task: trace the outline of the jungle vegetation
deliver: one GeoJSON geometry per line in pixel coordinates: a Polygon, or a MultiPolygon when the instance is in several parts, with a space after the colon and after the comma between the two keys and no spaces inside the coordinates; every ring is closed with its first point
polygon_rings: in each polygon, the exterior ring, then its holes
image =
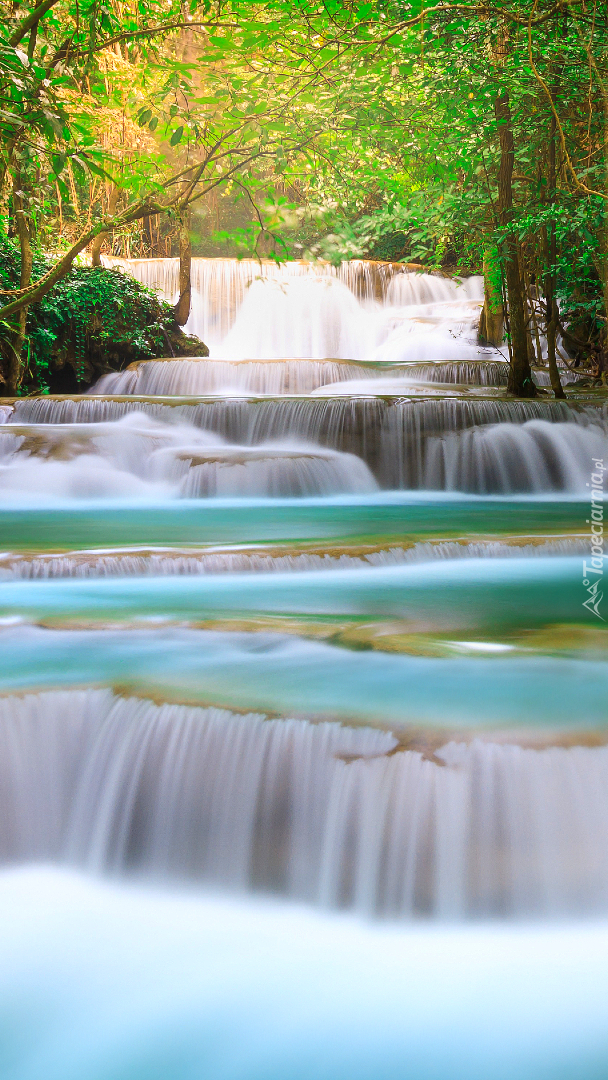
{"type": "MultiPolygon", "coordinates": [[[[523,397],[536,394],[530,366],[538,360],[540,335],[547,337],[553,393],[563,396],[556,360],[560,352],[596,381],[608,374],[608,7],[597,0],[472,0],[464,3],[384,0],[42,0],[40,4],[0,0],[0,227],[2,384],[6,395],[46,389],[54,346],[48,335],[69,333],[75,365],[83,354],[76,335],[104,334],[104,311],[108,311],[107,342],[111,336],[110,294],[116,293],[118,272],[100,269],[101,256],[180,255],[180,295],[174,310],[133,318],[143,353],[163,355],[163,335],[186,323],[190,306],[190,259],[204,241],[215,250],[271,258],[378,258],[456,273],[485,272],[486,298],[480,326],[481,340],[506,343],[510,360],[509,392],[523,397]],[[79,294],[78,274],[86,284],[85,315],[58,329],[48,314],[60,296],[79,294]]],[[[146,303],[130,294],[134,312],[146,303]]]]}

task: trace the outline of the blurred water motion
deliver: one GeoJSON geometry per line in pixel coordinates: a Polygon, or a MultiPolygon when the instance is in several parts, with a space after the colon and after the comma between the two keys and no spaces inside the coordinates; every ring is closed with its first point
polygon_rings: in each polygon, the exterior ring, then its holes
{"type": "Polygon", "coordinates": [[[3,1024],[3,1074],[7,1080],[130,1080],[135,1077],[181,1080],[240,1078],[271,1080],[348,1077],[352,1080],[401,1080],[405,1072],[422,1080],[506,1080],[558,1076],[564,1080],[602,1077],[607,1053],[608,935],[605,923],[528,925],[514,924],[380,926],[276,903],[205,896],[176,896],[113,886],[45,869],[4,873],[0,879],[0,917],[3,928],[0,969],[0,1007],[3,1024]]]}
{"type": "MultiPolygon", "coordinates": [[[[475,340],[484,283],[405,273],[357,261],[335,268],[195,259],[190,325],[210,344],[213,359],[155,360],[105,375],[87,396],[9,400],[0,407],[0,875],[0,1072],[9,1080],[403,1080],[592,1080],[605,1074],[608,928],[608,889],[608,635],[599,593],[597,613],[584,607],[592,463],[608,458],[606,402],[576,389],[568,402],[507,398],[505,357],[475,340]]],[[[124,268],[172,299],[178,285],[176,260],[123,261],[124,268]]]]}
{"type": "Polygon", "coordinates": [[[16,625],[1,628],[0,687],[6,692],[51,686],[114,685],[162,700],[192,701],[282,714],[372,722],[397,729],[462,728],[464,734],[494,727],[512,732],[516,742],[518,727],[527,739],[536,727],[578,733],[586,743],[589,733],[599,729],[600,741],[605,739],[608,668],[602,641],[578,652],[556,648],[554,657],[543,655],[543,647],[531,655],[516,649],[498,657],[478,655],[473,647],[467,656],[462,644],[444,651],[451,657],[402,655],[369,649],[345,648],[292,635],[258,632],[171,629],[154,620],[135,628],[99,630],[52,630],[16,625]]]}

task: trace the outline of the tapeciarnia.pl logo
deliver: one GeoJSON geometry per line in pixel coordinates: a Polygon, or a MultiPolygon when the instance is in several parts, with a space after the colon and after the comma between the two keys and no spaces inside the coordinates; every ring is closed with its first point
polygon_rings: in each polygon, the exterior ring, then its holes
{"type": "Polygon", "coordinates": [[[590,519],[586,519],[590,527],[590,562],[583,560],[583,585],[589,595],[583,603],[583,607],[605,622],[599,608],[604,595],[602,590],[604,565],[604,530],[603,526],[604,516],[604,474],[606,467],[602,459],[592,459],[593,469],[588,487],[590,487],[590,519]]]}

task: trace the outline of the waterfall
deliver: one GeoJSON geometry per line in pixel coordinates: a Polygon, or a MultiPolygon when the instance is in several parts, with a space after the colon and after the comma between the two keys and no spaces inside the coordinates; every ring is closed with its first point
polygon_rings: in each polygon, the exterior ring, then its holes
{"type": "Polygon", "coordinates": [[[560,407],[558,402],[467,401],[449,398],[435,401],[397,402],[389,409],[381,431],[380,458],[383,482],[390,487],[469,491],[477,494],[494,493],[586,490],[590,459],[598,448],[607,453],[606,414],[604,408],[575,410],[560,407]],[[502,428],[512,433],[508,471],[503,466],[495,452],[489,469],[486,450],[501,441],[502,428]],[[530,422],[536,434],[534,459],[538,468],[531,469],[525,458],[530,446],[529,429],[518,439],[517,432],[530,422]],[[469,462],[468,470],[458,466],[465,457],[469,462]]]}
{"type": "Polygon", "coordinates": [[[387,290],[387,302],[391,305],[417,307],[462,301],[482,304],[484,299],[483,278],[479,276],[474,276],[467,279],[451,279],[440,276],[423,273],[406,273],[392,275],[387,290]]]}
{"type": "Polygon", "coordinates": [[[240,890],[255,888],[367,913],[404,917],[422,915],[448,918],[603,913],[608,909],[608,748],[579,746],[536,748],[482,741],[448,742],[432,751],[398,750],[395,738],[385,731],[295,720],[270,720],[264,716],[119,698],[107,690],[44,692],[0,699],[0,765],[3,812],[0,818],[0,848],[5,861],[52,859],[101,870],[193,878],[240,890]]]}
{"type": "MultiPolygon", "coordinates": [[[[192,310],[185,330],[201,338],[209,347],[213,359],[369,359],[381,361],[417,362],[428,360],[499,361],[504,358],[497,351],[477,347],[476,327],[483,298],[482,278],[449,279],[437,274],[416,273],[395,265],[367,263],[359,260],[344,263],[338,268],[321,263],[289,262],[280,265],[252,260],[196,259],[192,261],[192,310]]],[[[177,258],[142,260],[106,260],[106,264],[119,266],[172,302],[177,299],[179,266],[177,258]]]]}
{"type": "Polygon", "coordinates": [[[358,368],[349,362],[299,360],[254,362],[234,362],[206,360],[143,362],[124,372],[107,374],[92,389],[91,393],[107,395],[175,395],[210,396],[218,394],[240,392],[278,396],[282,394],[294,395],[307,394],[319,386],[351,377],[358,368]]]}
{"type": "Polygon", "coordinates": [[[249,393],[272,395],[304,395],[321,392],[333,394],[356,393],[402,394],[418,382],[491,386],[507,386],[508,364],[504,362],[477,361],[447,362],[434,361],[418,364],[399,365],[330,360],[310,360],[223,361],[206,359],[196,360],[187,359],[137,362],[125,371],[106,374],[95,385],[89,393],[106,396],[138,395],[145,396],[213,396],[219,394],[249,393]]]}
{"type": "Polygon", "coordinates": [[[231,446],[216,434],[186,424],[166,424],[139,412],[132,412],[112,423],[33,425],[3,425],[0,429],[0,489],[18,498],[25,492],[28,499],[34,491],[47,498],[99,498],[232,496],[237,495],[304,496],[375,491],[377,486],[365,463],[353,455],[299,442],[231,446]]]}
{"type": "MultiPolygon", "coordinates": [[[[508,362],[498,351],[477,346],[476,329],[483,297],[482,277],[462,279],[411,271],[407,266],[352,260],[335,267],[322,263],[290,262],[279,265],[264,260],[192,259],[192,310],[186,329],[210,345],[214,359],[195,367],[188,361],[141,362],[136,373],[117,373],[101,378],[94,392],[105,394],[202,394],[243,390],[259,393],[308,393],[326,384],[349,379],[348,371],[334,361],[367,359],[372,363],[361,374],[366,379],[374,377],[373,363],[412,368],[400,374],[417,380],[495,386],[506,385],[508,362]],[[251,360],[277,359],[286,369],[261,368],[251,360]],[[226,361],[248,357],[246,369],[237,369],[226,361]],[[310,359],[331,357],[334,365],[315,365],[310,359]],[[309,363],[298,366],[288,361],[295,356],[309,363]]],[[[120,259],[104,257],[104,264],[121,268],[174,304],[178,296],[179,259],[120,259]]],[[[551,386],[547,369],[534,371],[534,381],[541,387],[551,386]]],[[[564,368],[561,382],[576,382],[578,376],[564,368]]],[[[541,340],[543,357],[547,350],[541,340]]]]}
{"type": "Polygon", "coordinates": [[[530,420],[523,424],[509,423],[471,428],[461,433],[431,439],[427,452],[425,487],[474,492],[542,492],[555,490],[581,492],[588,488],[591,461],[608,456],[608,436],[605,428],[593,424],[586,427],[567,423],[549,423],[544,420],[530,420]]]}
{"type": "Polygon", "coordinates": [[[352,293],[346,286],[330,277],[302,277],[284,281],[260,280],[252,283],[237,314],[233,325],[221,344],[221,354],[227,358],[280,358],[287,357],[364,359],[373,349],[377,335],[374,324],[352,293]]]}
{"type": "Polygon", "coordinates": [[[386,566],[445,559],[476,558],[509,558],[584,555],[589,547],[586,537],[562,537],[538,542],[537,537],[522,543],[506,543],[498,541],[447,541],[421,542],[408,547],[381,548],[359,555],[307,552],[299,554],[273,554],[262,551],[250,553],[245,551],[190,551],[182,549],[159,551],[152,548],[132,551],[77,551],[68,555],[61,553],[24,554],[6,553],[0,555],[0,580],[19,580],[45,578],[124,576],[145,574],[152,576],[217,573],[276,573],[318,570],[363,569],[373,566],[386,566]]]}
{"type": "MultiPolygon", "coordinates": [[[[193,258],[191,269],[192,291],[192,311],[185,331],[201,338],[214,349],[220,346],[233,324],[239,309],[246,298],[251,284],[263,283],[288,285],[300,278],[310,279],[314,282],[339,283],[360,300],[369,303],[384,295],[387,283],[396,270],[389,264],[376,264],[361,260],[352,260],[336,268],[328,264],[293,261],[279,265],[271,261],[193,258]]],[[[179,259],[120,259],[103,257],[104,264],[121,268],[149,287],[157,290],[163,298],[172,303],[176,302],[179,289],[179,259]]]]}
{"type": "MultiPolygon", "coordinates": [[[[108,374],[92,390],[105,400],[18,402],[7,422],[69,424],[117,421],[133,409],[172,423],[189,423],[226,441],[214,464],[198,452],[195,466],[172,451],[172,474],[134,480],[130,474],[92,481],[81,477],[82,465],[46,467],[51,489],[63,482],[55,473],[79,472],[67,485],[91,493],[146,494],[145,483],[162,481],[183,495],[308,494],[372,490],[375,482],[386,488],[446,490],[485,493],[579,491],[585,486],[590,457],[607,454],[605,406],[572,407],[556,401],[517,402],[468,388],[505,386],[509,367],[500,351],[478,347],[476,327],[483,295],[482,278],[456,279],[359,261],[336,268],[323,264],[194,259],[192,327],[212,344],[215,359],[142,361],[124,372],[108,374]],[[188,403],[179,397],[206,397],[210,400],[188,403]],[[135,399],[131,402],[106,400],[111,395],[135,399]],[[352,485],[347,481],[347,466],[354,472],[352,485]],[[546,422],[561,426],[548,433],[546,422]]],[[[178,287],[178,260],[123,260],[120,265],[170,298],[178,287]]],[[[26,464],[0,481],[12,489],[31,482],[26,464]]],[[[545,382],[547,372],[539,370],[536,381],[545,382]]]]}
{"type": "MultiPolygon", "coordinates": [[[[516,491],[539,491],[538,475],[556,477],[548,490],[573,490],[589,467],[589,452],[604,444],[606,407],[571,407],[563,402],[500,400],[457,397],[401,398],[311,397],[289,398],[219,398],[193,403],[85,398],[56,400],[45,398],[19,400],[3,429],[5,438],[15,425],[81,425],[107,423],[136,413],[165,422],[168,439],[173,426],[188,424],[202,429],[209,441],[211,432],[232,444],[240,465],[246,455],[245,447],[266,447],[269,457],[273,450],[269,443],[279,442],[284,450],[283,468],[293,474],[295,459],[287,457],[294,442],[310,448],[299,452],[323,456],[322,447],[359,458],[366,463],[382,486],[389,488],[444,488],[447,472],[437,464],[449,453],[460,454],[458,442],[451,441],[444,452],[436,441],[472,428],[503,425],[521,425],[530,420],[544,420],[578,429],[577,434],[535,439],[536,455],[542,455],[544,463],[540,474],[528,472],[522,458],[529,448],[527,435],[512,439],[511,469],[522,473],[516,491]]],[[[340,458],[319,466],[319,491],[369,490],[370,478],[350,458],[338,481],[335,470],[340,470],[340,458]],[[351,466],[355,488],[345,486],[351,466]],[[328,469],[334,470],[331,482],[328,469]]],[[[478,492],[511,490],[498,473],[471,468],[464,479],[459,473],[453,487],[466,482],[465,490],[478,492]]],[[[475,434],[465,437],[469,457],[475,461],[486,445],[482,436],[475,434]]],[[[310,483],[302,481],[297,490],[314,493],[310,483]]],[[[288,493],[289,483],[272,487],[288,493]]],[[[231,449],[225,446],[221,451],[227,459],[231,449]]],[[[261,493],[260,483],[254,490],[261,493]]]]}

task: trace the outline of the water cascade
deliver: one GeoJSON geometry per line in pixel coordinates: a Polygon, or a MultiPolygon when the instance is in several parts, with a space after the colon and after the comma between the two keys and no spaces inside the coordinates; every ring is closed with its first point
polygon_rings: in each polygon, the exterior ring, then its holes
{"type": "MultiPolygon", "coordinates": [[[[590,456],[605,452],[605,410],[582,399],[577,409],[552,401],[515,402],[503,399],[508,367],[506,353],[478,347],[476,330],[483,293],[481,278],[455,279],[362,262],[344,264],[338,269],[326,265],[195,259],[193,263],[193,302],[190,329],[201,333],[212,345],[212,359],[141,361],[126,371],[103,376],[88,399],[19,401],[7,421],[12,424],[81,424],[119,420],[132,409],[172,423],[186,421],[233,444],[233,468],[227,468],[228,447],[213,479],[210,464],[189,469],[188,482],[182,477],[181,493],[229,494],[246,488],[252,494],[306,494],[361,490],[372,481],[361,466],[353,488],[346,483],[335,457],[329,460],[325,450],[361,457],[382,487],[506,493],[512,491],[581,490],[590,456]],[[512,425],[535,420],[578,424],[588,431],[543,437],[538,426],[520,439],[512,425]],[[315,455],[314,477],[301,475],[315,455]],[[500,424],[511,426],[503,433],[482,430],[500,424]],[[264,449],[264,462],[250,452],[245,447],[264,449]],[[502,449],[508,445],[509,465],[502,467],[502,449]],[[535,463],[523,459],[531,449],[535,463]],[[238,488],[237,472],[246,486],[238,488]]],[[[177,260],[123,260],[119,266],[171,299],[177,288],[177,260]]],[[[547,372],[540,370],[537,379],[546,382],[547,372]]]]}
{"type": "MultiPolygon", "coordinates": [[[[270,286],[269,294],[281,302],[277,284],[285,297],[290,284],[312,282],[314,288],[321,281],[323,285],[340,284],[365,305],[384,298],[389,283],[397,268],[392,265],[355,260],[343,263],[340,267],[296,261],[278,265],[271,261],[193,258],[191,271],[193,298],[191,315],[186,329],[206,342],[214,352],[232,328],[236,316],[252,285],[266,284],[270,286]]],[[[156,289],[162,297],[172,303],[176,302],[179,289],[179,263],[177,259],[106,259],[104,264],[121,268],[149,287],[156,289]]],[[[429,297],[429,285],[421,282],[428,275],[416,275],[420,285],[414,286],[412,303],[422,303],[429,297]]],[[[350,305],[350,300],[343,290],[331,292],[331,298],[340,298],[350,305]]],[[[468,288],[474,299],[479,299],[478,279],[475,287],[468,288]]],[[[448,297],[454,300],[455,292],[452,288],[448,297]]],[[[293,351],[288,346],[287,356],[293,351]]],[[[444,289],[439,296],[444,298],[444,289]]]]}
{"type": "MultiPolygon", "coordinates": [[[[405,1066],[417,1080],[590,1080],[605,1073],[605,1059],[583,1052],[572,1032],[591,1031],[593,1048],[605,1044],[605,919],[608,915],[608,645],[602,536],[608,459],[608,413],[604,392],[570,384],[565,402],[543,391],[532,401],[507,396],[508,348],[486,349],[476,339],[484,282],[359,260],[336,266],[194,258],[189,325],[210,348],[210,358],[158,358],[106,375],[85,395],[8,399],[0,403],[0,917],[0,1022],[7,1036],[7,1080],[158,1080],[312,1080],[401,1080],[405,1066]],[[587,924],[604,928],[583,948],[587,924]]],[[[108,260],[174,302],[178,286],[178,261],[108,260]]],[[[542,340],[536,384],[548,386],[542,340]]]]}
{"type": "MultiPolygon", "coordinates": [[[[541,475],[557,477],[548,490],[559,489],[559,477],[570,478],[565,490],[572,490],[571,477],[583,475],[590,457],[605,441],[605,406],[582,406],[576,409],[555,401],[522,402],[436,392],[436,395],[398,398],[366,397],[223,397],[195,402],[175,400],[86,398],[53,400],[46,398],[18,401],[6,425],[7,433],[13,425],[45,425],[96,424],[119,420],[134,412],[165,422],[169,440],[172,425],[187,423],[239,446],[268,446],[276,441],[286,453],[292,446],[297,454],[302,444],[322,456],[321,447],[362,458],[383,488],[445,487],[445,473],[436,464],[439,455],[436,440],[474,428],[543,420],[581,427],[577,440],[537,440],[537,455],[547,456],[541,475]],[[569,458],[556,467],[554,462],[561,449],[569,458]],[[579,456],[577,467],[568,463],[573,452],[579,456]]],[[[520,474],[517,491],[543,490],[540,483],[516,457],[527,449],[530,440],[513,441],[513,466],[520,474]]],[[[513,489],[500,473],[486,474],[479,468],[478,485],[465,490],[506,492],[513,489]],[[497,486],[488,488],[488,475],[493,475],[497,486]]],[[[485,443],[470,435],[469,457],[485,456],[485,443]]],[[[451,441],[456,461],[462,453],[458,440],[451,441]]],[[[466,484],[477,474],[471,469],[466,484]]]]}
{"type": "Polygon", "coordinates": [[[347,393],[394,392],[384,388],[398,386],[397,392],[403,392],[420,382],[455,384],[506,385],[508,366],[504,361],[433,362],[402,365],[356,362],[349,360],[302,360],[229,361],[202,358],[198,360],[168,360],[139,362],[123,372],[103,376],[91,391],[97,395],[208,396],[239,393],[278,395],[298,395],[322,392],[333,393],[347,393]]]}
{"type": "Polygon", "coordinates": [[[39,491],[40,495],[73,498],[176,496],[186,497],[248,495],[298,496],[373,491],[377,485],[361,459],[303,443],[233,446],[211,433],[192,426],[162,423],[142,413],[132,412],[113,423],[33,425],[6,425],[0,432],[0,488],[17,499],[21,491],[39,491]]]}
{"type": "Polygon", "coordinates": [[[549,423],[544,420],[530,420],[520,425],[509,423],[470,428],[458,433],[430,440],[425,467],[425,488],[480,492],[502,491],[582,491],[589,486],[589,461],[603,459],[608,449],[606,429],[595,424],[584,427],[568,423],[549,423]]]}
{"type": "MultiPolygon", "coordinates": [[[[503,359],[496,351],[477,347],[476,330],[483,293],[481,278],[457,280],[421,273],[403,273],[396,267],[357,262],[345,263],[338,269],[326,265],[292,262],[280,267],[266,262],[194,259],[192,265],[193,306],[186,330],[199,336],[209,346],[213,359],[280,359],[292,357],[307,359],[372,359],[392,361],[503,359]]],[[[172,302],[178,297],[178,260],[120,260],[117,264],[172,302]]]]}
{"type": "Polygon", "coordinates": [[[14,580],[142,575],[158,576],[171,575],[232,573],[281,573],[291,571],[306,571],[366,568],[372,566],[387,566],[446,559],[475,558],[509,558],[584,555],[587,549],[586,539],[579,536],[539,541],[535,538],[518,538],[520,542],[482,541],[455,542],[451,541],[421,542],[406,546],[383,547],[358,554],[335,553],[335,549],[283,554],[273,551],[170,549],[147,548],[123,551],[84,550],[65,553],[39,554],[10,552],[0,555],[0,580],[14,580]]]}
{"type": "Polygon", "coordinates": [[[440,917],[554,915],[608,910],[608,747],[531,749],[482,741],[447,743],[429,756],[412,750],[394,754],[396,739],[383,731],[194,708],[118,698],[107,691],[72,691],[4,699],[0,704],[3,809],[0,846],[4,859],[52,859],[107,871],[193,877],[241,890],[256,888],[373,914],[408,916],[430,914],[440,917]]]}

